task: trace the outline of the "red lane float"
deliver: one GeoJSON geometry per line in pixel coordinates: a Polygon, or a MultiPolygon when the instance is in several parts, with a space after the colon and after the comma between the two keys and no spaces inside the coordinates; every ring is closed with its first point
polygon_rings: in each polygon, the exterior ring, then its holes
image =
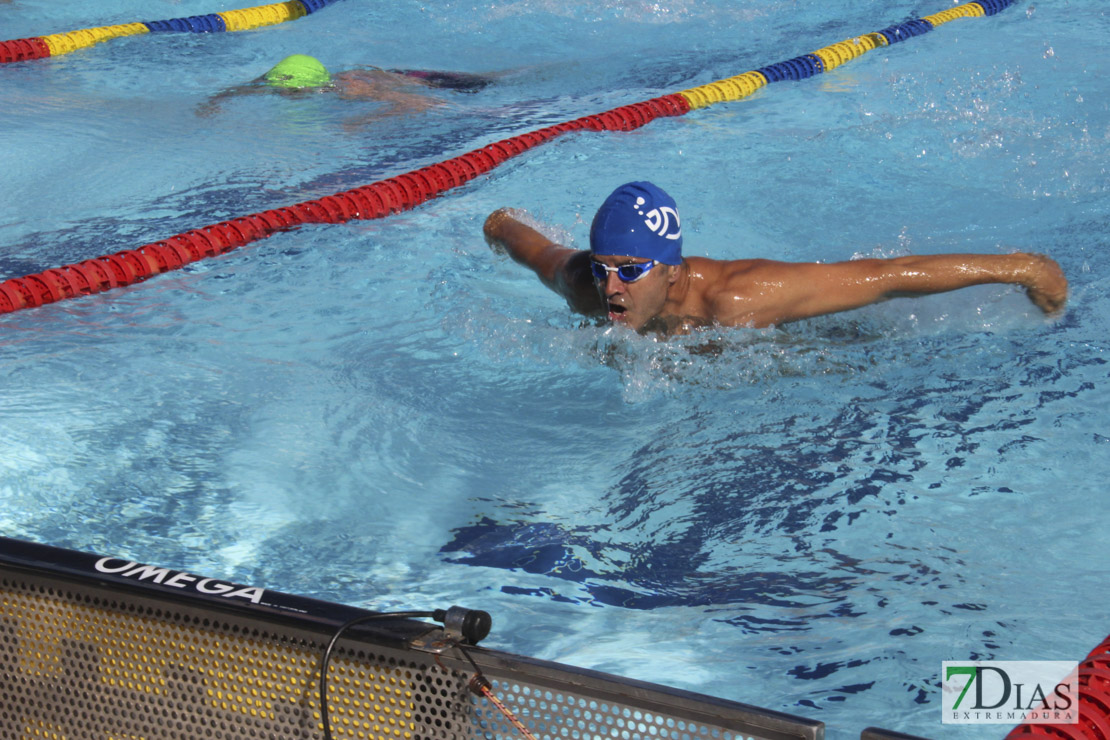
{"type": "Polygon", "coordinates": [[[17,62],[45,58],[51,55],[49,47],[45,40],[39,37],[28,38],[5,41],[0,41],[0,63],[17,62]]]}
{"type": "Polygon", "coordinates": [[[1110,636],[1101,643],[1078,665],[1078,692],[1079,696],[1078,723],[1070,724],[1023,724],[1016,727],[1007,735],[1007,740],[1110,740],[1110,636]]]}
{"type": "Polygon", "coordinates": [[[489,171],[509,159],[571,131],[631,131],[661,117],[685,115],[691,106],[681,94],[672,94],[514,136],[448,160],[361,187],[293,205],[236,218],[176,235],[144,246],[0,282],[0,313],[7,313],[142,282],[151,277],[209,257],[213,257],[275,233],[314,223],[336,224],[355,219],[368,220],[409,210],[444,192],[460,186],[489,171]]]}

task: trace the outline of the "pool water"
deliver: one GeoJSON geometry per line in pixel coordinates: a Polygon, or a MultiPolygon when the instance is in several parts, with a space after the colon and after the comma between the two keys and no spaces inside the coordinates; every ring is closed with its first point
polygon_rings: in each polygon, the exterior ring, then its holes
{"type": "MultiPolygon", "coordinates": [[[[1110,12],[1095,0],[1063,4],[1021,2],[994,17],[958,20],[822,75],[624,133],[564,135],[413,211],[379,220],[299,228],[129,288],[0,317],[0,534],[186,569],[205,575],[378,609],[476,606],[495,615],[489,645],[825,720],[829,738],[853,738],[868,724],[934,737],[1000,737],[1008,727],[940,725],[941,660],[1077,660],[1106,635],[1110,418],[1107,393],[1110,118],[1105,48],[1110,12]],[[812,260],[952,252],[1042,251],[1060,261],[1072,284],[1067,314],[1045,319],[1018,290],[997,285],[881,305],[774,329],[720,329],[663,342],[575,318],[524,269],[490,251],[480,233],[485,216],[500,206],[524,207],[551,235],[582,248],[594,209],[614,186],[631,179],[653,179],[679,201],[688,255],[812,260]]],[[[945,2],[655,2],[359,3],[347,0],[294,22],[246,33],[131,36],[57,58],[0,66],[0,278],[14,277],[155,241],[189,229],[371,183],[526,131],[740,73],[949,7],[945,2]],[[419,115],[381,117],[381,104],[326,95],[240,97],[202,113],[211,95],[255,78],[288,53],[314,54],[335,71],[368,65],[499,73],[498,81],[478,94],[436,93],[441,105],[419,115]]],[[[5,39],[242,7],[205,0],[69,4],[22,0],[3,6],[5,39]]]]}

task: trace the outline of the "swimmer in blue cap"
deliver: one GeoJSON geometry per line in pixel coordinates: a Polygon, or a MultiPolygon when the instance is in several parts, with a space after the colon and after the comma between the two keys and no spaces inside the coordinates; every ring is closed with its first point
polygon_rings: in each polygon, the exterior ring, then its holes
{"type": "Polygon", "coordinates": [[[708,325],[764,327],[857,308],[890,298],[938,293],[991,282],[1022,285],[1031,301],[1048,314],[1060,311],[1066,303],[1068,282],[1058,264],[1044,255],[1025,253],[997,255],[956,254],[856,260],[833,263],[790,263],[759,259],[718,260],[701,257],[682,257],[681,221],[675,201],[657,186],[646,182],[631,182],[618,187],[603,203],[592,221],[589,252],[559,246],[528,224],[524,213],[508,209],[497,210],[486,219],[484,231],[490,247],[533,269],[544,284],[565,298],[573,311],[606,318],[611,322],[641,332],[677,334],[708,325]]]}

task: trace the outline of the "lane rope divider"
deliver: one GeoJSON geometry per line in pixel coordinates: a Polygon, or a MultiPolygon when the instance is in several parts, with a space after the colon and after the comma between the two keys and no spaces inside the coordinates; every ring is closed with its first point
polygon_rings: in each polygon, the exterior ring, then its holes
{"type": "Polygon", "coordinates": [[[289,1],[204,15],[166,20],[139,22],[90,28],[38,37],[0,41],[0,63],[19,62],[67,54],[114,38],[151,33],[185,32],[194,33],[229,32],[247,30],[294,20],[317,11],[338,0],[287,0],[289,1]]]}
{"type": "Polygon", "coordinates": [[[833,44],[806,55],[704,85],[561,123],[504,139],[447,160],[367,185],[316,199],[227,220],[131,249],[0,282],[0,314],[131,285],[202,259],[223,254],[238,247],[302,225],[374,219],[406,211],[450,189],[457,188],[530,149],[572,131],[632,131],[658,118],[678,116],[715,103],[737,101],[773,82],[802,79],[831,70],[873,49],[910,39],[957,18],[995,15],[1016,0],[978,0],[946,11],[833,44]]]}
{"type": "Polygon", "coordinates": [[[1041,724],[1022,723],[1018,725],[1006,736],[1006,740],[1105,740],[1110,737],[1110,635],[1079,663],[1077,674],[1077,704],[1068,708],[1077,714],[1077,720],[1069,723],[1041,724]]]}

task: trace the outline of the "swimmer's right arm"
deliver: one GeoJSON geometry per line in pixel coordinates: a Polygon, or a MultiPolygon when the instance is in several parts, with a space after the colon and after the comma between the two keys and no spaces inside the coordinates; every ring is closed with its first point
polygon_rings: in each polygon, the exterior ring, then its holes
{"type": "Polygon", "coordinates": [[[514,209],[502,208],[492,213],[485,221],[484,230],[486,241],[495,252],[508,255],[515,261],[532,269],[546,286],[566,299],[572,310],[587,314],[600,313],[604,307],[590,272],[588,252],[569,248],[555,243],[536,230],[519,220],[514,209]]]}

